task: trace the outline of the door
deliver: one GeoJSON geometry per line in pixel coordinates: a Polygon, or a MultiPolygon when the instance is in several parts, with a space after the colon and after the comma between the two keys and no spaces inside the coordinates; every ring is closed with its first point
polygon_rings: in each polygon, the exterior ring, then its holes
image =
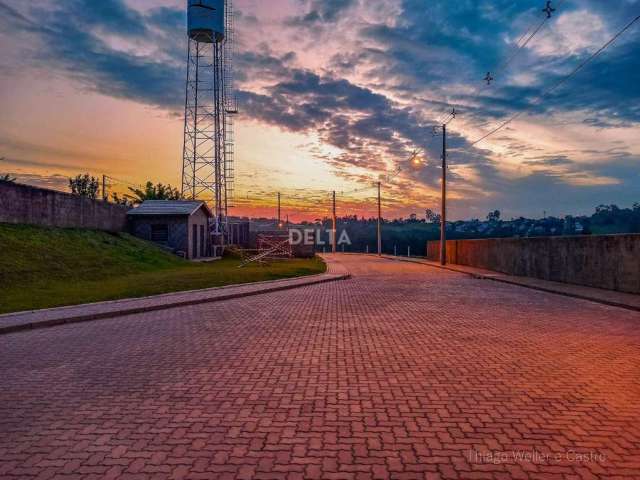
{"type": "Polygon", "coordinates": [[[204,225],[200,225],[200,256],[204,258],[206,255],[205,233],[205,229],[204,225]]]}
{"type": "Polygon", "coordinates": [[[198,258],[198,226],[193,224],[192,229],[192,259],[198,258]]]}

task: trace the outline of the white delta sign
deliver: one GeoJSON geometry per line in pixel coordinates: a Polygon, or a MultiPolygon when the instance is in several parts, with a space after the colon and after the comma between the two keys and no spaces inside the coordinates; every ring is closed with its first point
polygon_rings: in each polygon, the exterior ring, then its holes
{"type": "MultiPolygon", "coordinates": [[[[322,231],[319,229],[289,229],[289,238],[291,245],[301,245],[310,246],[315,245],[320,246],[331,245],[331,240],[333,237],[334,230],[329,230],[325,231],[328,238],[326,242],[322,239],[322,231]]],[[[352,243],[346,230],[343,229],[338,237],[337,246],[346,245],[350,246],[352,243]]]]}

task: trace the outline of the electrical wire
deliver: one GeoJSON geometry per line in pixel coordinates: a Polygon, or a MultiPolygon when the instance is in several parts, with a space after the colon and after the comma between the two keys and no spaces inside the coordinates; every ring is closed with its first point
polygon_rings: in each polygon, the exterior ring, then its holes
{"type": "MultiPolygon", "coordinates": [[[[506,69],[520,53],[542,29],[552,17],[544,17],[524,43],[520,44],[522,40],[536,23],[534,21],[526,32],[522,35],[516,44],[513,54],[497,67],[494,73],[496,76],[506,70],[506,69]]],[[[555,9],[559,10],[565,2],[567,0],[560,0],[555,9]]]]}
{"type": "MultiPolygon", "coordinates": [[[[495,79],[496,78],[507,69],[509,65],[513,62],[524,49],[537,35],[548,22],[552,18],[546,16],[539,22],[532,22],[524,33],[520,36],[513,49],[512,54],[500,63],[492,73],[495,79]],[[529,35],[527,39],[521,44],[522,40],[529,35]],[[535,28],[531,34],[528,33],[535,27],[535,28]]],[[[438,123],[447,125],[455,119],[455,115],[448,113],[444,117],[440,117],[438,123]]],[[[480,86],[476,86],[469,95],[472,97],[477,96],[481,88],[487,87],[489,85],[484,85],[480,86]]],[[[566,0],[561,0],[556,7],[556,11],[564,4],[566,0]]]]}
{"type": "MultiPolygon", "coordinates": [[[[547,97],[557,89],[573,77],[588,64],[601,54],[640,19],[640,15],[638,15],[618,32],[608,41],[588,58],[584,60],[566,76],[562,78],[552,86],[546,90],[533,102],[528,106],[537,106],[547,97]]],[[[521,116],[526,113],[526,110],[521,110],[497,127],[470,144],[469,146],[472,147],[498,132],[521,116]]]]}
{"type": "Polygon", "coordinates": [[[105,178],[116,182],[116,184],[122,184],[136,188],[144,188],[144,186],[140,184],[136,184],[128,181],[105,175],[105,178]]]}

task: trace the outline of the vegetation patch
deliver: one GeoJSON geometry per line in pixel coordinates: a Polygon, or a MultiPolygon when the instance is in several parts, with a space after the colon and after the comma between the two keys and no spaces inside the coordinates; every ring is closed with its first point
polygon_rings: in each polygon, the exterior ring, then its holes
{"type": "Polygon", "coordinates": [[[241,259],[230,258],[208,263],[194,263],[183,260],[149,243],[128,235],[84,230],[46,228],[0,224],[0,313],[5,313],[128,298],[134,298],[158,294],[310,275],[326,272],[326,265],[319,259],[296,259],[238,268],[241,259]]]}

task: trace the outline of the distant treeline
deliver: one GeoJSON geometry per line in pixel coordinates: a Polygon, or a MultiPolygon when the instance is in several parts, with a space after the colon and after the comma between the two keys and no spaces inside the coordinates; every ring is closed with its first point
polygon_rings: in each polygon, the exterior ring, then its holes
{"type": "MultiPolygon", "coordinates": [[[[522,217],[506,220],[501,219],[501,211],[490,212],[484,220],[476,219],[451,222],[447,222],[447,234],[449,239],[469,239],[547,236],[631,233],[640,233],[640,202],[629,208],[621,208],[615,205],[602,205],[596,208],[595,213],[590,216],[570,216],[559,218],[552,216],[540,219],[530,219],[522,217]]],[[[440,236],[440,216],[428,209],[422,219],[413,214],[408,218],[385,220],[382,231],[383,247],[385,253],[403,255],[407,255],[409,247],[412,255],[421,256],[425,254],[426,242],[438,240],[440,236]]],[[[377,220],[373,218],[359,218],[355,216],[338,217],[338,230],[347,232],[352,245],[344,245],[344,252],[364,252],[368,249],[373,253],[377,248],[377,220]]],[[[331,218],[324,218],[311,222],[302,222],[302,226],[315,227],[322,230],[321,237],[326,241],[331,224],[331,218]]],[[[273,219],[257,219],[256,221],[269,222],[273,219]]]]}

